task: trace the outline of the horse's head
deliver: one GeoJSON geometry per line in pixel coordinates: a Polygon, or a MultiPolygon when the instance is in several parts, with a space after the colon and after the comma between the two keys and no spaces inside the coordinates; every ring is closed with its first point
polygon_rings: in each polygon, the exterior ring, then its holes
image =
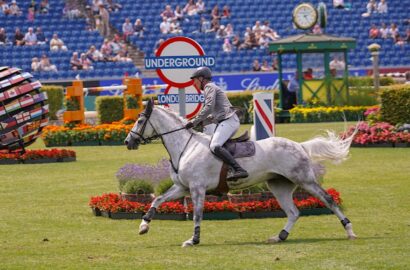
{"type": "Polygon", "coordinates": [[[128,149],[128,150],[137,149],[140,144],[145,144],[150,142],[155,137],[156,133],[152,125],[149,120],[151,116],[153,110],[154,104],[154,100],[150,99],[147,103],[145,110],[140,115],[140,116],[127,136],[124,142],[128,149]]]}

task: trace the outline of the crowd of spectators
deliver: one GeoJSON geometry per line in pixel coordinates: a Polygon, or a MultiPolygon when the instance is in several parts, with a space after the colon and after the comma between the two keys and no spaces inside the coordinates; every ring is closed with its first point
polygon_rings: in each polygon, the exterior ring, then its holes
{"type": "Polygon", "coordinates": [[[35,56],[32,60],[31,67],[32,71],[37,72],[58,72],[56,65],[51,64],[51,62],[47,55],[45,54],[43,54],[40,60],[36,57],[35,56]]]}
{"type": "Polygon", "coordinates": [[[390,27],[388,27],[385,23],[381,23],[380,29],[376,24],[372,24],[371,28],[369,30],[369,38],[374,39],[392,39],[396,45],[404,45],[405,43],[409,43],[410,41],[409,32],[410,34],[410,28],[407,28],[406,32],[405,34],[401,34],[398,28],[396,23],[391,23],[390,27]]]}
{"type": "Polygon", "coordinates": [[[377,13],[381,14],[385,14],[388,13],[388,8],[387,1],[385,0],[381,0],[378,2],[375,1],[377,0],[369,0],[367,4],[366,5],[366,12],[362,14],[363,17],[367,17],[377,13]]]}

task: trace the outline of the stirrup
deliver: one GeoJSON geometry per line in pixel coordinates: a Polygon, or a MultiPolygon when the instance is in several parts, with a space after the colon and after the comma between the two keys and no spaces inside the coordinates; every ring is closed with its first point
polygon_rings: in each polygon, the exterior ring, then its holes
{"type": "Polygon", "coordinates": [[[240,178],[247,178],[249,176],[248,172],[244,170],[236,171],[231,168],[228,172],[227,179],[227,181],[236,181],[240,178]]]}

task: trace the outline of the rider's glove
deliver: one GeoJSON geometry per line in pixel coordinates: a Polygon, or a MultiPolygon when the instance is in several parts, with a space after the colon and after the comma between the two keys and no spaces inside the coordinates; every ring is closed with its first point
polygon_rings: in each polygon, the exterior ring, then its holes
{"type": "Polygon", "coordinates": [[[185,126],[186,129],[189,129],[194,127],[194,124],[192,122],[188,122],[185,126]]]}

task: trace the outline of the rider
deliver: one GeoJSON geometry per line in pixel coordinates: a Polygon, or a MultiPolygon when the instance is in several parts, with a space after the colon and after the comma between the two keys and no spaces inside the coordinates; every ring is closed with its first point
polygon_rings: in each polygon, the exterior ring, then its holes
{"type": "Polygon", "coordinates": [[[191,77],[194,81],[194,85],[199,89],[204,90],[205,101],[204,106],[197,116],[186,124],[186,128],[191,128],[206,122],[211,118],[218,123],[211,139],[210,146],[211,152],[233,168],[234,172],[228,176],[228,179],[243,178],[248,177],[248,172],[240,166],[229,152],[223,146],[228,139],[236,133],[240,126],[240,122],[235,110],[232,106],[225,93],[216,85],[211,80],[212,74],[210,69],[207,67],[200,67],[193,73],[191,77]]]}

